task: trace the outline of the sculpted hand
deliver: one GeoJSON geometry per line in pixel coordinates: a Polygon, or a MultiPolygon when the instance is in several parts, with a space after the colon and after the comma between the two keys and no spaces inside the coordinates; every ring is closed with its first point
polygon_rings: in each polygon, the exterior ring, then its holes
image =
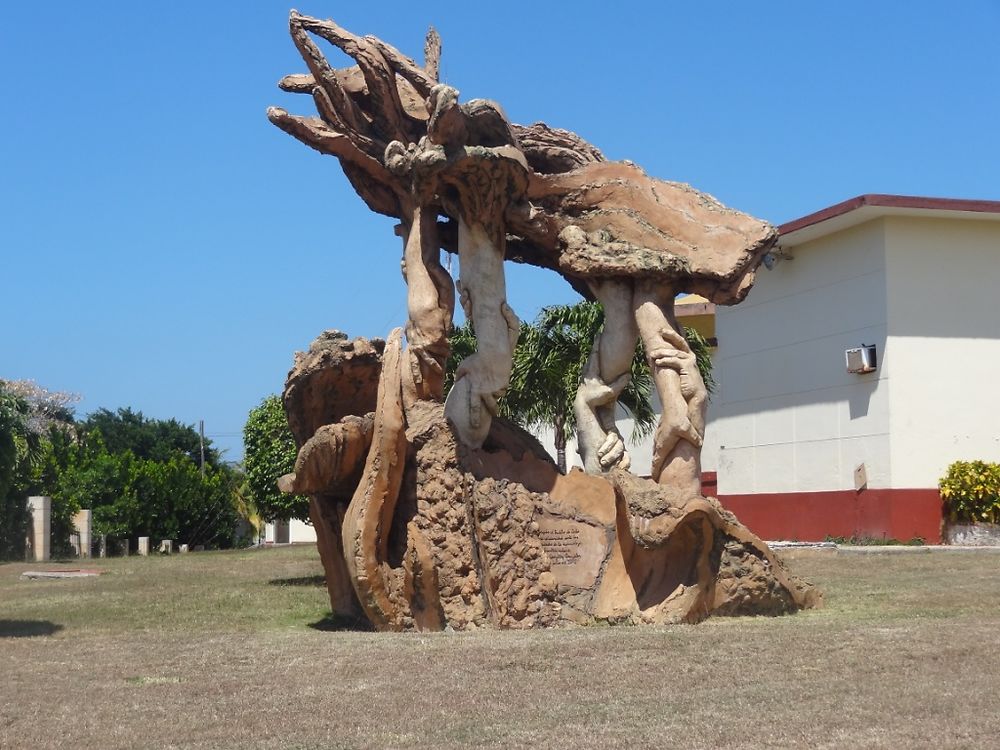
{"type": "Polygon", "coordinates": [[[584,377],[578,392],[583,401],[594,410],[598,407],[613,403],[628,384],[630,379],[630,373],[624,373],[609,384],[606,384],[596,377],[584,377]]]}
{"type": "Polygon", "coordinates": [[[506,301],[501,304],[501,314],[508,328],[508,335],[510,343],[510,348],[512,353],[516,347],[520,332],[520,320],[506,301]]]}
{"type": "Polygon", "coordinates": [[[705,398],[707,392],[698,365],[696,356],[691,350],[683,336],[669,329],[665,328],[659,332],[666,345],[649,352],[649,360],[655,367],[671,369],[679,373],[681,395],[688,401],[705,398]]]}
{"type": "Polygon", "coordinates": [[[630,467],[630,458],[626,451],[624,441],[621,435],[616,431],[608,432],[604,442],[597,452],[597,455],[603,470],[607,471],[613,468],[618,468],[626,470],[630,467]]]}
{"type": "Polygon", "coordinates": [[[457,279],[455,283],[456,288],[459,294],[459,303],[467,319],[472,321],[472,305],[470,292],[463,284],[461,279],[457,279]]]}
{"type": "Polygon", "coordinates": [[[469,423],[471,427],[478,428],[483,422],[482,410],[484,407],[490,415],[496,416],[498,409],[497,399],[504,393],[506,386],[506,381],[497,375],[495,368],[478,352],[463,360],[456,370],[455,379],[456,385],[464,379],[468,379],[469,395],[469,423]]]}
{"type": "Polygon", "coordinates": [[[602,440],[596,451],[596,457],[602,472],[615,467],[626,469],[630,466],[630,460],[625,448],[625,443],[613,424],[613,412],[610,418],[611,424],[605,427],[599,413],[603,408],[611,410],[621,392],[627,385],[630,379],[630,373],[624,373],[609,384],[604,383],[596,374],[595,357],[591,357],[578,390],[575,409],[577,414],[581,440],[602,440]]]}
{"type": "Polygon", "coordinates": [[[707,392],[697,364],[697,360],[683,336],[667,327],[658,332],[665,345],[650,349],[648,356],[651,366],[655,368],[672,370],[678,373],[680,392],[687,405],[686,413],[668,409],[663,415],[656,440],[661,443],[661,456],[670,452],[678,439],[683,439],[700,448],[704,441],[704,410],[707,399],[707,392]]]}

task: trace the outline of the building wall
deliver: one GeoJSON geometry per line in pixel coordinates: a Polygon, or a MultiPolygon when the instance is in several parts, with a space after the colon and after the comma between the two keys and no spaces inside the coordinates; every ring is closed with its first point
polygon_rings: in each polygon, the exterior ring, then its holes
{"type": "Polygon", "coordinates": [[[266,544],[309,543],[315,543],[317,538],[314,527],[309,523],[296,519],[292,519],[288,522],[274,522],[265,524],[265,536],[264,540],[266,544]]]}
{"type": "Polygon", "coordinates": [[[720,496],[771,493],[811,492],[854,489],[854,468],[865,463],[870,488],[890,487],[891,466],[888,383],[892,363],[887,355],[876,372],[865,376],[846,373],[844,350],[864,344],[876,344],[881,358],[886,346],[886,277],[884,221],[875,220],[834,235],[789,248],[793,259],[780,261],[771,271],[762,269],[746,301],[733,308],[716,308],[718,394],[714,398],[709,438],[716,446],[720,496]]]}
{"type": "Polygon", "coordinates": [[[890,399],[892,486],[900,488],[933,488],[952,461],[980,459],[1000,462],[1000,302],[1000,221],[891,217],[885,220],[888,316],[893,387],[890,399]]]}

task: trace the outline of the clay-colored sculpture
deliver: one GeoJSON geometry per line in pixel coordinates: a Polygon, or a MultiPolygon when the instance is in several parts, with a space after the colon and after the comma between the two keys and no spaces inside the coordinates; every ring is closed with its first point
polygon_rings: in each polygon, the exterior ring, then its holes
{"type": "Polygon", "coordinates": [[[291,12],[289,29],[310,73],[284,77],[282,89],[312,95],[320,117],[299,117],[271,107],[270,121],[321,153],[334,155],[368,208],[398,218],[408,299],[405,333],[397,328],[383,344],[329,331],[298,357],[285,387],[285,407],[300,450],[294,473],[281,479],[283,491],[308,493],[334,612],[367,618],[378,630],[549,626],[568,623],[697,621],[710,613],[780,613],[819,603],[818,591],[789,575],[771,551],[713,499],[701,497],[699,455],[705,432],[705,388],[672,309],[679,291],[695,291],[723,305],[743,299],[764,254],[775,241],[775,229],[684,185],[654,180],[632,164],[606,162],[598,150],[567,130],[510,124],[498,105],[481,99],[459,104],[458,91],[437,81],[441,46],[435,32],[428,34],[423,67],[375,37],[356,37],[335,24],[291,12]],[[575,402],[585,472],[562,475],[531,435],[497,416],[497,400],[507,387],[519,323],[506,300],[503,261],[527,262],[556,271],[605,307],[605,327],[594,348],[575,402]],[[645,345],[663,407],[654,447],[653,480],[634,477],[613,417],[638,337],[645,345]],[[458,299],[476,331],[479,350],[461,363],[446,401],[442,385],[457,287],[458,299]],[[333,70],[312,39],[315,34],[354,58],[357,67],[333,70]],[[439,262],[441,247],[459,253],[460,277],[456,285],[439,262]]]}

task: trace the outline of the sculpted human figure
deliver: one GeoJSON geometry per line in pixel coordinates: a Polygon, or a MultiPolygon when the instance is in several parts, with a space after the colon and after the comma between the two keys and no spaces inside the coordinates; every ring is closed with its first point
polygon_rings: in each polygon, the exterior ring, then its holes
{"type": "Polygon", "coordinates": [[[587,286],[603,307],[605,320],[602,332],[596,339],[574,402],[578,439],[578,447],[586,472],[601,473],[615,468],[628,469],[631,463],[623,439],[615,423],[618,397],[628,384],[638,333],[633,312],[632,290],[628,283],[617,280],[594,280],[587,286]]]}
{"type": "Polygon", "coordinates": [[[655,433],[651,475],[660,483],[681,489],[692,496],[701,494],[701,450],[704,440],[707,392],[694,355],[688,346],[673,311],[674,292],[671,288],[640,283],[636,291],[636,319],[662,405],[661,417],[655,433]]]}
{"type": "MultiPolygon", "coordinates": [[[[486,438],[498,401],[509,381],[513,355],[520,324],[506,300],[506,287],[503,267],[506,237],[502,218],[509,202],[519,199],[527,181],[527,166],[503,115],[495,104],[480,100],[461,107],[456,89],[437,83],[428,91],[426,136],[415,143],[389,142],[385,157],[389,171],[410,183],[412,195],[435,210],[426,209],[428,234],[435,228],[437,212],[446,212],[455,219],[460,272],[458,283],[460,305],[477,332],[478,351],[461,363],[446,404],[446,413],[464,444],[478,448],[486,438]]],[[[433,255],[440,251],[436,232],[433,255]]],[[[449,308],[446,323],[452,322],[449,308]]]]}
{"type": "Polygon", "coordinates": [[[585,470],[591,473],[605,472],[614,468],[627,469],[631,464],[614,421],[618,396],[627,384],[636,338],[641,337],[662,407],[661,417],[655,433],[651,475],[658,482],[682,488],[693,496],[700,494],[700,453],[704,438],[707,392],[694,355],[689,348],[674,314],[675,288],[663,282],[643,280],[636,282],[617,280],[591,282],[590,288],[605,310],[605,323],[588,361],[575,403],[579,447],[585,470]]]}
{"type": "Polygon", "coordinates": [[[407,291],[407,321],[383,341],[327,332],[297,357],[286,383],[284,404],[299,450],[294,472],[279,481],[284,492],[307,493],[334,612],[365,619],[379,630],[543,627],[590,622],[694,622],[713,612],[781,613],[816,604],[819,594],[787,573],[768,548],[713,499],[700,496],[700,453],[705,431],[705,385],[673,311],[678,291],[699,292],[718,304],[736,304],[748,291],[758,264],[777,236],[774,228],[685,185],[656,180],[631,163],[606,161],[599,150],[568,130],[510,123],[500,106],[484,99],[460,102],[458,90],[439,82],[440,38],[429,32],[422,66],[376,37],[354,35],[334,23],[291,12],[288,30],[309,72],[286,76],[279,84],[283,91],[311,96],[318,116],[305,117],[272,106],[267,115],[275,125],[317,151],[336,157],[350,183],[371,210],[397,219],[407,291]],[[585,472],[561,473],[530,434],[497,416],[497,401],[508,386],[520,322],[507,301],[504,264],[508,259],[555,271],[604,308],[605,326],[593,345],[574,404],[585,472]],[[614,421],[618,397],[628,383],[636,342],[642,340],[664,410],[655,434],[652,481],[629,475],[630,458],[614,421]],[[475,330],[479,349],[459,364],[446,398],[443,378],[456,298],[475,330]],[[324,39],[355,60],[354,67],[333,69],[312,38],[324,39]],[[440,263],[441,249],[458,254],[460,274],[456,283],[440,263]]]}

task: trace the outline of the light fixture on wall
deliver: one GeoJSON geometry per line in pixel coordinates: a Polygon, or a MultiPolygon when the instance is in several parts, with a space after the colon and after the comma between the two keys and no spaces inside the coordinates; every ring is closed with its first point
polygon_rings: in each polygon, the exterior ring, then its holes
{"type": "Polygon", "coordinates": [[[876,345],[863,345],[860,347],[845,350],[845,356],[847,369],[847,373],[861,374],[873,372],[877,369],[876,345]]]}
{"type": "Polygon", "coordinates": [[[765,254],[762,259],[763,264],[768,270],[772,270],[780,262],[786,260],[792,260],[795,258],[789,253],[780,247],[776,247],[765,254]]]}

